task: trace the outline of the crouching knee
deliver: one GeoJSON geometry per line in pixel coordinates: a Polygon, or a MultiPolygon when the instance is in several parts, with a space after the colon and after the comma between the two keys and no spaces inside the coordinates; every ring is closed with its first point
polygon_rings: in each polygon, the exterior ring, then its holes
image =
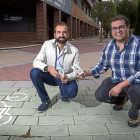
{"type": "Polygon", "coordinates": [[[41,73],[41,70],[37,68],[33,68],[30,72],[30,75],[31,79],[34,79],[38,78],[41,73]]]}
{"type": "Polygon", "coordinates": [[[95,95],[94,95],[97,100],[101,102],[103,102],[103,98],[101,97],[99,93],[95,92],[95,95]]]}

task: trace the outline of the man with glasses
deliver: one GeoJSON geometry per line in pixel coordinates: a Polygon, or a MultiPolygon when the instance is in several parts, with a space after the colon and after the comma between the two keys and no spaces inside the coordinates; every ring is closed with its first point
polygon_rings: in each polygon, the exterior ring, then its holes
{"type": "Polygon", "coordinates": [[[34,68],[31,70],[30,75],[32,81],[35,87],[42,102],[42,103],[38,108],[38,112],[42,113],[43,112],[48,108],[51,102],[47,92],[44,86],[44,83],[48,85],[55,86],[59,86],[60,88],[61,96],[61,100],[66,103],[70,102],[69,101],[69,98],[73,98],[77,95],[78,89],[78,85],[77,87],[76,79],[79,77],[74,73],[71,67],[75,64],[79,66],[80,61],[79,60],[79,53],[77,48],[76,48],[67,41],[69,37],[69,29],[66,23],[62,22],[61,22],[56,25],[54,32],[54,37],[56,38],[45,42],[42,47],[39,53],[35,59],[33,63],[34,68]]]}
{"type": "Polygon", "coordinates": [[[98,101],[103,102],[114,104],[113,109],[113,110],[117,111],[122,110],[124,105],[128,100],[129,98],[132,105],[128,114],[129,118],[128,119],[128,125],[131,127],[135,127],[139,125],[140,121],[139,117],[140,101],[140,42],[139,37],[135,37],[130,31],[130,27],[129,20],[124,16],[120,15],[115,17],[111,20],[111,30],[112,36],[114,39],[108,42],[105,46],[100,60],[95,67],[93,67],[88,71],[84,72],[84,74],[78,77],[93,76],[96,78],[99,78],[99,74],[103,74],[104,73],[110,68],[112,72],[112,76],[104,80],[95,93],[95,96],[98,101]]]}

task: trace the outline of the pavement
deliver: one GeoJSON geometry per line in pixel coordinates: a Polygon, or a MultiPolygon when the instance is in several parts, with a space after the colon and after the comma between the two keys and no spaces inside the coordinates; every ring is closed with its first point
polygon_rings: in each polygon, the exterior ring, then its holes
{"type": "MultiPolygon", "coordinates": [[[[40,99],[30,79],[29,74],[30,70],[33,68],[32,63],[41,48],[41,44],[36,44],[36,42],[1,42],[0,45],[0,140],[68,140],[140,140],[140,126],[133,128],[128,127],[127,123],[128,115],[128,111],[132,104],[128,101],[124,107],[122,111],[114,111],[111,104],[102,103],[97,101],[94,96],[95,91],[102,82],[102,80],[111,75],[110,69],[107,73],[101,75],[100,79],[96,79],[92,77],[87,77],[78,81],[79,88],[78,95],[68,104],[61,101],[59,88],[56,85],[56,87],[45,85],[45,87],[51,99],[51,105],[46,112],[42,113],[38,113],[37,110],[38,107],[41,103],[40,99]]],[[[100,44],[98,36],[93,38],[88,38],[70,41],[70,43],[77,47],[79,50],[81,63],[81,67],[85,70],[87,70],[96,64],[99,60],[104,46],[111,38],[104,39],[100,44]]]]}

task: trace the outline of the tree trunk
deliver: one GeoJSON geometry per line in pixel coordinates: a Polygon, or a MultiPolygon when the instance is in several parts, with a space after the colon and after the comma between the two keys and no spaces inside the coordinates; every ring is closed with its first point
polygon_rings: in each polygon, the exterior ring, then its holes
{"type": "Polygon", "coordinates": [[[101,26],[100,37],[100,42],[102,42],[102,24],[101,22],[101,26]]]}

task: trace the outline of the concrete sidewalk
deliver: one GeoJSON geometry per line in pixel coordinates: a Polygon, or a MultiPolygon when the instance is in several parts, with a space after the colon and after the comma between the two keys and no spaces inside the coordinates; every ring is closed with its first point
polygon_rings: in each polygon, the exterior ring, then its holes
{"type": "MultiPolygon", "coordinates": [[[[60,98],[60,92],[58,87],[45,86],[51,99],[51,105],[47,111],[43,113],[37,113],[37,109],[41,102],[35,89],[29,77],[29,72],[32,67],[32,62],[38,52],[40,48],[36,47],[34,48],[30,47],[19,50],[4,50],[0,51],[1,62],[0,67],[0,77],[2,80],[0,82],[0,140],[67,140],[140,140],[140,125],[136,128],[131,128],[127,126],[128,113],[131,103],[127,102],[122,111],[117,112],[112,109],[112,105],[98,102],[94,96],[95,91],[101,83],[104,78],[110,76],[110,71],[99,78],[101,79],[95,79],[92,77],[88,77],[84,80],[79,80],[78,84],[79,88],[78,95],[68,104],[62,102],[60,98]],[[7,76],[7,80],[5,79],[3,78],[7,76]]],[[[92,39],[81,39],[81,44],[79,39],[72,42],[79,50],[80,53],[81,65],[83,69],[88,69],[96,64],[99,60],[103,47],[107,40],[102,43],[93,42],[97,39],[95,38],[92,39]]]]}

